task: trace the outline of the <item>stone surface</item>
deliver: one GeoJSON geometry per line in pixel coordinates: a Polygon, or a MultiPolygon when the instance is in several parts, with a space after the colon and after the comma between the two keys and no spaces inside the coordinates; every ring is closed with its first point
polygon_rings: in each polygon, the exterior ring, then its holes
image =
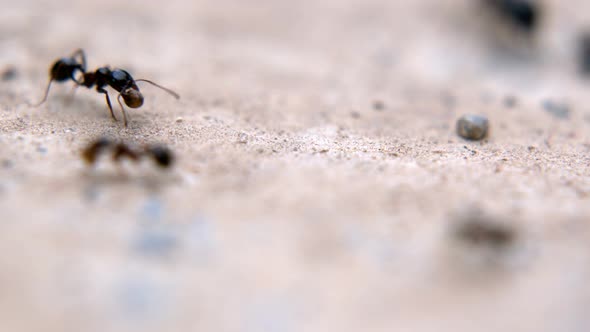
{"type": "MultiPolygon", "coordinates": [[[[548,0],[551,11],[537,37],[535,56],[516,54],[497,46],[471,0],[392,1],[388,0],[256,0],[82,1],[0,0],[0,63],[14,65],[19,75],[11,81],[0,81],[0,330],[5,331],[223,331],[453,331],[586,332],[589,326],[587,285],[590,278],[590,135],[588,82],[579,79],[573,35],[589,21],[590,1],[548,0]],[[108,64],[129,70],[134,77],[150,79],[181,94],[179,101],[144,82],[138,84],[146,100],[140,109],[128,109],[129,128],[112,121],[101,93],[80,87],[72,97],[72,84],[54,84],[47,102],[36,109],[25,104],[42,98],[50,63],[80,47],[87,51],[89,69],[108,64]],[[519,230],[512,263],[501,272],[457,258],[449,247],[448,228],[459,210],[473,203],[491,215],[511,219],[519,230]],[[100,163],[90,170],[80,158],[80,150],[92,139],[105,136],[138,143],[163,143],[175,152],[176,162],[166,173],[148,163],[100,163]],[[493,133],[485,144],[468,144],[455,133],[456,119],[469,111],[488,115],[493,133]],[[558,121],[542,109],[542,101],[549,99],[568,100],[570,120],[558,121]],[[501,97],[515,95],[518,104],[507,110],[501,97]],[[374,112],[374,100],[382,100],[385,108],[374,112]]],[[[108,90],[117,113],[116,92],[108,90]]]]}

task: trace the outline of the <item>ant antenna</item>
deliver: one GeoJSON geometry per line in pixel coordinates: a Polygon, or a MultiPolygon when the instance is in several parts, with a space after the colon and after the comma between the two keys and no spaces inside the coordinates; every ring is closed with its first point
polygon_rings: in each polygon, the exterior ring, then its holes
{"type": "Polygon", "coordinates": [[[136,82],[140,82],[141,81],[149,83],[167,92],[173,96],[177,99],[181,98],[180,97],[177,93],[171,90],[153,82],[149,80],[145,79],[138,79],[134,81],[136,82]]]}
{"type": "Polygon", "coordinates": [[[50,79],[47,86],[44,97],[43,98],[39,103],[33,104],[27,103],[32,107],[37,107],[44,103],[47,99],[50,88],[53,81],[53,79],[50,79]]]}

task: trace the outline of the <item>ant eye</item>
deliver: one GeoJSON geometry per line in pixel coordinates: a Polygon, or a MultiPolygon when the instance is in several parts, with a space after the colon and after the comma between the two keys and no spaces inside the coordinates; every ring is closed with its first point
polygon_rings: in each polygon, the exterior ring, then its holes
{"type": "Polygon", "coordinates": [[[141,93],[137,90],[136,89],[128,88],[121,93],[126,105],[131,108],[139,108],[143,103],[143,97],[141,93]]]}

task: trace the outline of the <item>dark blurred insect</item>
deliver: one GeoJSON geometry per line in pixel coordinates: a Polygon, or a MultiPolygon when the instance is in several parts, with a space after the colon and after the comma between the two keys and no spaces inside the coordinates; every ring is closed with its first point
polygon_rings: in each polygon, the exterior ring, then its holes
{"type": "Polygon", "coordinates": [[[100,138],[93,141],[82,150],[82,157],[85,162],[91,165],[95,164],[102,153],[110,153],[114,162],[120,162],[122,158],[127,158],[135,162],[137,162],[146,157],[151,159],[159,166],[163,168],[169,168],[174,162],[174,156],[171,150],[162,145],[147,145],[142,148],[136,147],[121,141],[117,141],[106,138],[100,138]]]}
{"type": "Polygon", "coordinates": [[[105,94],[110,113],[113,119],[117,121],[113,111],[111,102],[107,91],[104,87],[109,86],[120,93],[117,98],[123,115],[125,128],[128,124],[126,113],[120,99],[122,97],[126,105],[131,108],[140,108],[143,104],[143,97],[136,82],[146,82],[155,86],[165,91],[173,96],[177,99],[181,98],[177,93],[173,91],[146,79],[141,79],[135,80],[127,71],[120,69],[111,69],[107,66],[99,68],[93,72],[86,72],[86,57],[83,49],[78,49],[70,57],[58,59],[52,66],[49,73],[50,77],[43,99],[38,103],[32,106],[38,106],[46,101],[51,85],[52,81],[63,82],[70,80],[74,81],[77,86],[84,86],[88,88],[96,87],[97,92],[105,94]],[[76,77],[78,70],[82,76],[76,77]]]}
{"type": "Polygon", "coordinates": [[[526,32],[533,32],[539,24],[541,13],[541,6],[539,2],[534,0],[482,0],[487,6],[501,17],[512,25],[526,32]]]}

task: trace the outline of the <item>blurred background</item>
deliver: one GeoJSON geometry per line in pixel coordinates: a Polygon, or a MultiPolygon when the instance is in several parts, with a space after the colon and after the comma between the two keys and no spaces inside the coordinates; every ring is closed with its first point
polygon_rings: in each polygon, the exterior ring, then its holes
{"type": "Polygon", "coordinates": [[[564,0],[326,0],[64,1],[0,0],[0,330],[5,331],[491,331],[588,331],[590,256],[588,250],[590,211],[590,111],[588,93],[590,61],[590,1],[564,0]],[[73,99],[70,84],[54,84],[48,102],[36,109],[26,105],[41,98],[51,63],[83,47],[90,71],[105,65],[127,69],[136,78],[149,78],[180,93],[180,102],[151,87],[140,85],[146,99],[143,108],[130,110],[130,128],[111,121],[102,96],[80,87],[73,99]],[[106,158],[93,170],[80,161],[80,150],[92,139],[104,135],[138,143],[160,142],[169,145],[179,160],[173,171],[161,172],[145,163],[114,165],[106,158]],[[488,116],[492,133],[483,142],[468,142],[455,135],[455,120],[466,112],[488,116]]]}

